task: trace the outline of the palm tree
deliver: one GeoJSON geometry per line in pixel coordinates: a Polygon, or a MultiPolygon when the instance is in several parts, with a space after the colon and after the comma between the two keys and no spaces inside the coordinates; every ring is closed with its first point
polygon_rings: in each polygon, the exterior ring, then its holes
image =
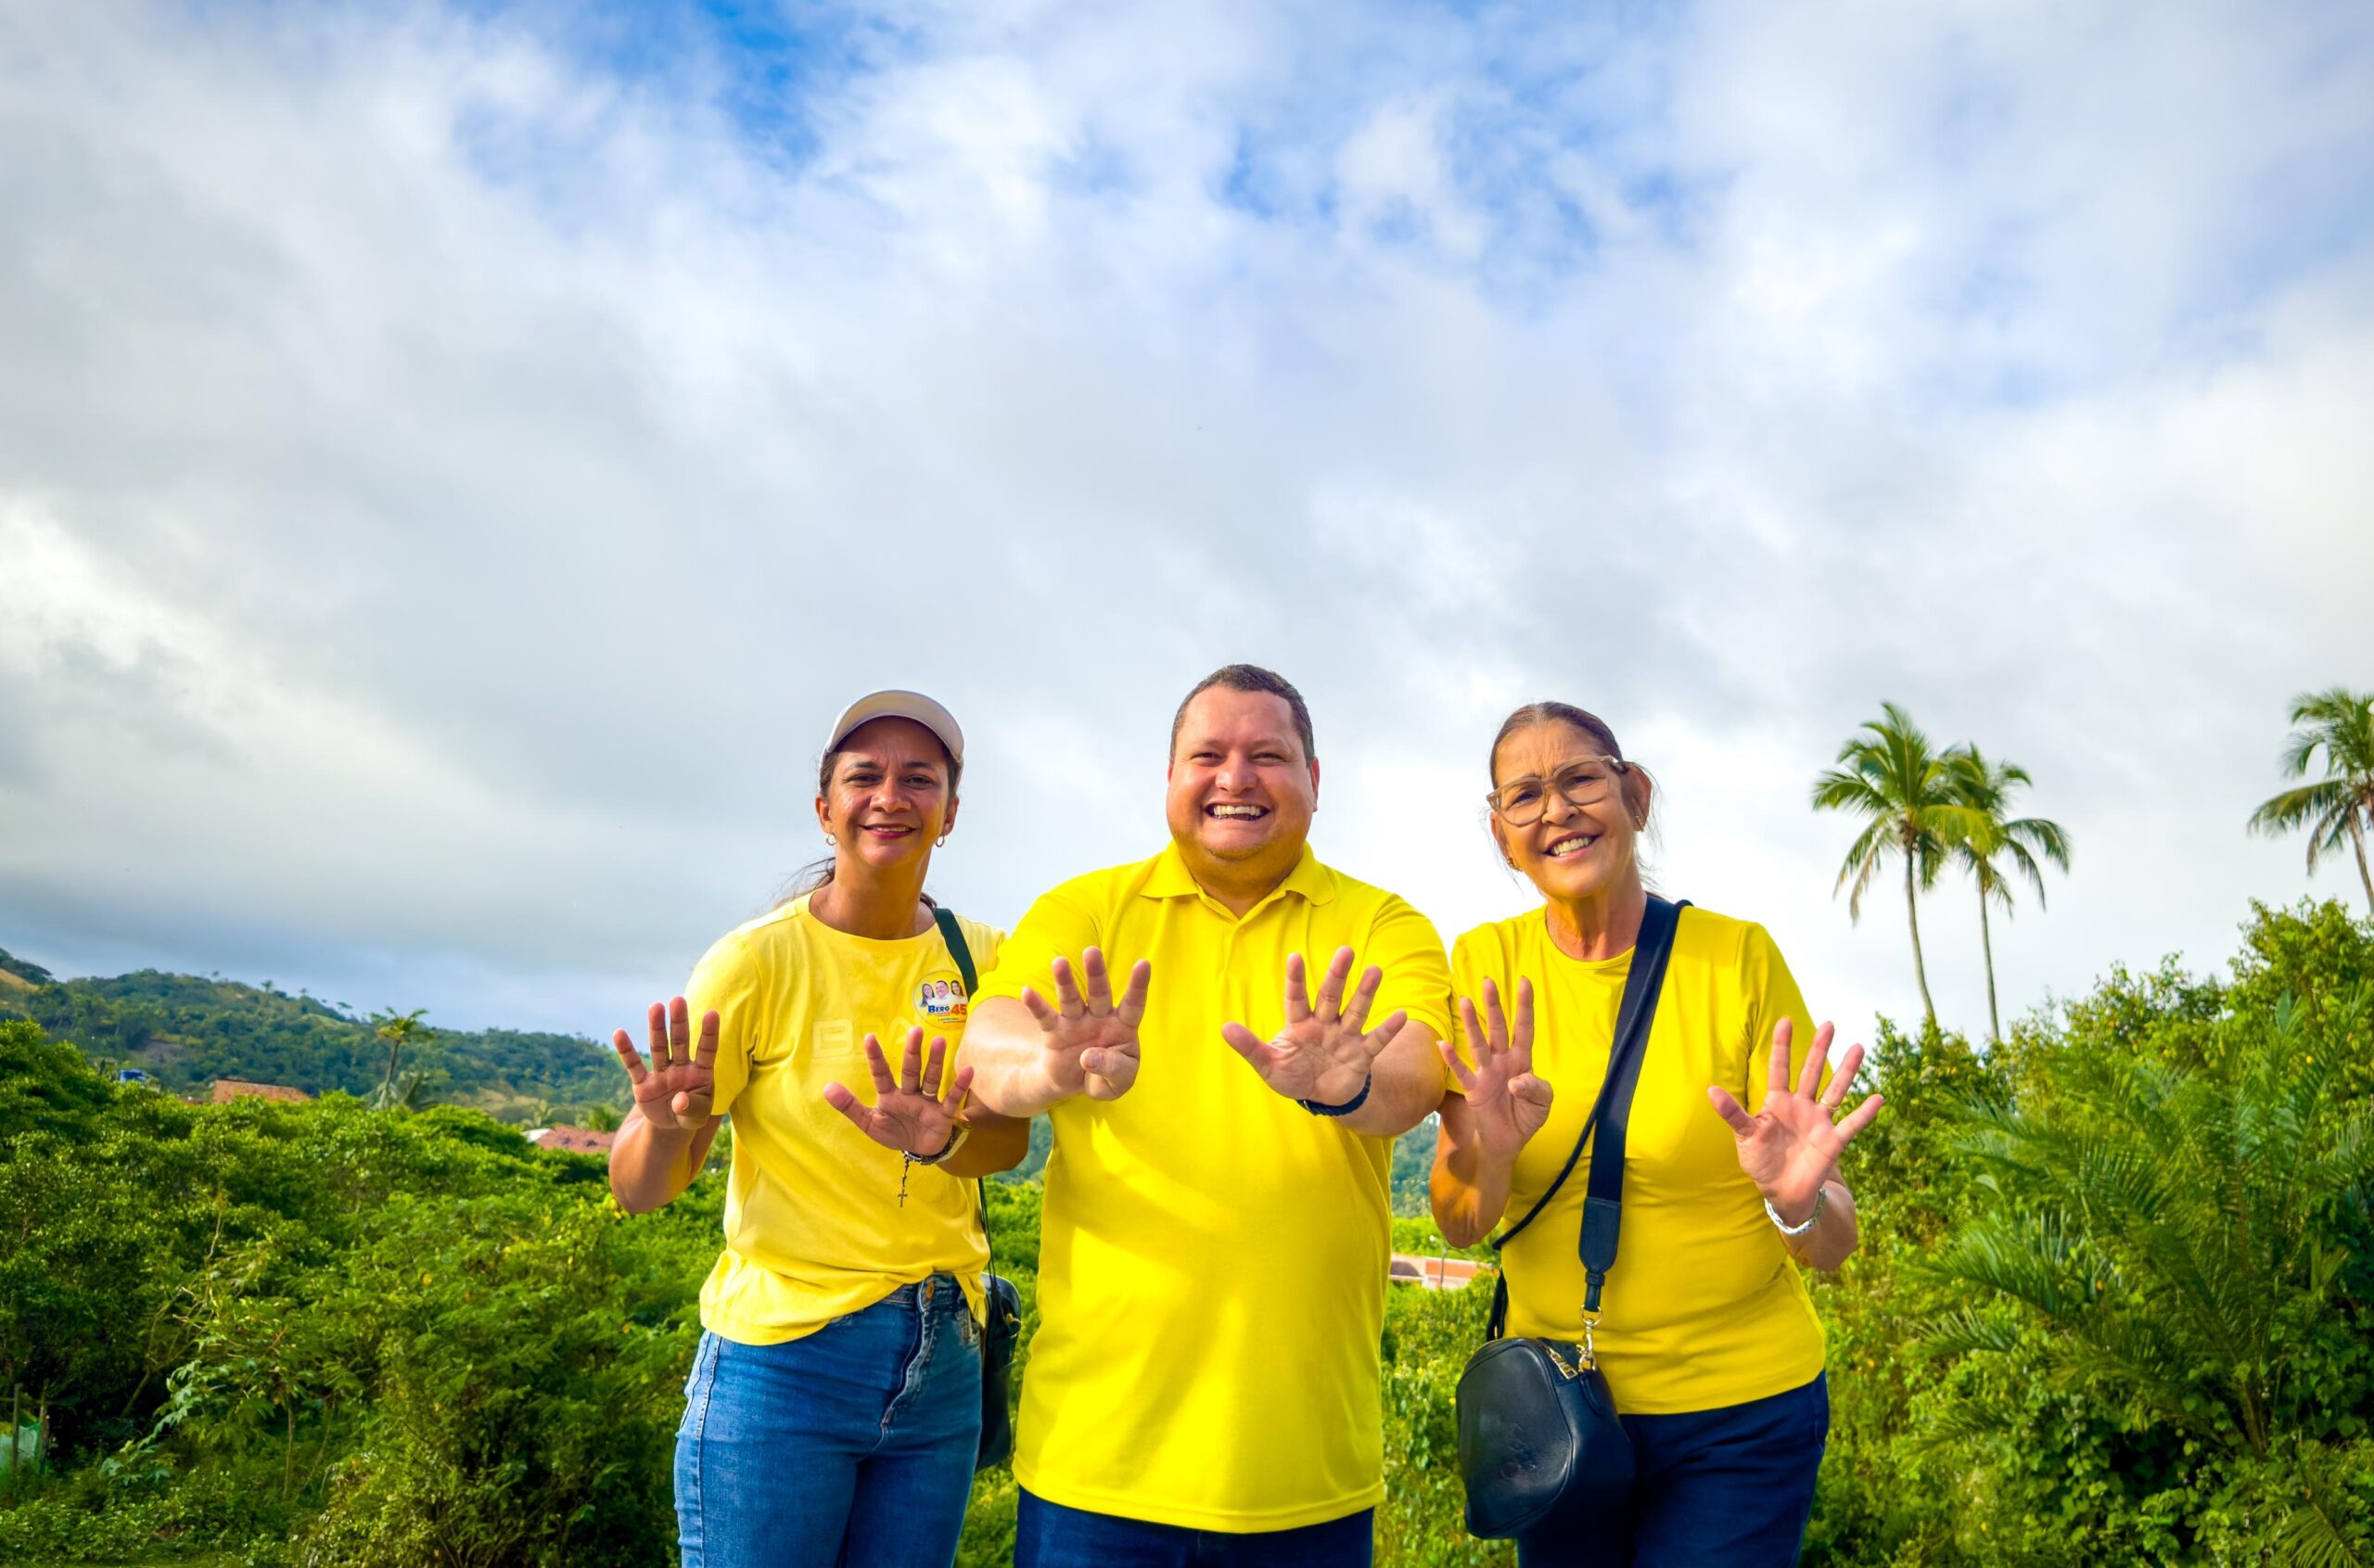
{"type": "Polygon", "coordinates": [[[2338,852],[2345,837],[2354,850],[2370,911],[2374,912],[2374,873],[2369,873],[2366,845],[2367,831],[2374,822],[2374,697],[2336,687],[2295,697],[2290,720],[2296,726],[2280,760],[2289,776],[2305,777],[2317,749],[2325,752],[2326,779],[2271,797],[2255,809],[2248,822],[2253,831],[2271,835],[2306,826],[2310,835],[2305,859],[2312,873],[2325,854],[2338,852]]]}
{"type": "Polygon", "coordinates": [[[1847,811],[1868,819],[1868,826],[1849,848],[1834,888],[1850,885],[1849,919],[1859,920],[1860,901],[1889,856],[1901,857],[1916,975],[1928,1024],[1934,1027],[1937,1019],[1926,979],[1917,916],[1917,890],[1934,885],[1948,847],[1965,835],[1969,812],[1955,797],[1950,765],[1902,708],[1888,701],[1879,720],[1869,721],[1837,753],[1838,767],[1819,774],[1811,792],[1814,809],[1847,811]]]}
{"type": "Polygon", "coordinates": [[[420,1008],[401,1015],[390,1009],[370,1016],[376,1037],[389,1044],[390,1052],[382,1082],[374,1098],[378,1106],[383,1109],[401,1103],[406,1094],[398,1088],[397,1077],[402,1052],[406,1045],[433,1032],[421,1022],[427,1010],[420,1008]]]}
{"type": "Polygon", "coordinates": [[[2006,819],[2011,793],[2033,784],[2025,770],[2013,763],[1989,764],[1975,745],[1963,745],[1948,751],[1951,789],[1972,817],[1951,844],[1952,858],[1971,871],[1978,887],[1992,1039],[2001,1040],[1988,911],[1991,902],[2010,912],[2012,899],[2006,870],[2025,879],[2035,890],[2040,908],[2046,901],[2038,855],[2066,872],[2069,864],[2068,837],[2061,826],[2043,818],[2006,819]]]}

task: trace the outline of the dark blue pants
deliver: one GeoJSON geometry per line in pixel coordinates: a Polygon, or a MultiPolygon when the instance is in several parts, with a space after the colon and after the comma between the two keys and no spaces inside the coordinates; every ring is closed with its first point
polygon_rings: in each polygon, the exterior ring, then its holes
{"type": "Polygon", "coordinates": [[[1788,1568],[1797,1561],[1830,1423],[1826,1380],[1820,1376],[1797,1390],[1732,1407],[1680,1414],[1623,1416],[1621,1421],[1632,1441],[1639,1474],[1633,1515],[1628,1522],[1553,1517],[1518,1541],[1519,1568],[1788,1568]]]}
{"type": "Polygon", "coordinates": [[[1369,1568],[1373,1546],[1373,1509],[1342,1518],[1295,1529],[1243,1534],[1200,1530],[1087,1511],[1051,1503],[1025,1490],[1020,1495],[1015,1568],[1369,1568]]]}

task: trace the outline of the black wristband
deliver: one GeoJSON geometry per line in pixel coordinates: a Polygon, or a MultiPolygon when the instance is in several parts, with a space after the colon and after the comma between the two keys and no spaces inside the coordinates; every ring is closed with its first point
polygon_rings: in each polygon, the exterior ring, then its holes
{"type": "Polygon", "coordinates": [[[1305,1110],[1315,1115],[1325,1117],[1339,1117],[1353,1113],[1365,1103],[1372,1086],[1372,1072],[1365,1078],[1358,1093],[1348,1102],[1335,1105],[1329,1105],[1305,1099],[1296,1101],[1305,1110]]]}

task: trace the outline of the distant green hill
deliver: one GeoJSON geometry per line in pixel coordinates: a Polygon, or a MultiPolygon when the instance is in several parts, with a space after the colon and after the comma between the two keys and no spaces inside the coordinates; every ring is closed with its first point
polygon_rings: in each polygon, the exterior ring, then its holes
{"type": "MultiPolygon", "coordinates": [[[[96,1063],[141,1068],[176,1094],[203,1094],[216,1078],[238,1078],[289,1086],[315,1094],[339,1090],[362,1096],[377,1087],[387,1064],[387,1048],[368,1022],[311,997],[231,981],[147,970],[110,978],[57,979],[39,967],[0,950],[0,1015],[31,1018],[56,1039],[70,1040],[96,1063]]],[[[424,1073],[427,1099],[469,1104],[521,1120],[545,1105],[566,1115],[594,1105],[626,1107],[625,1078],[608,1047],[580,1036],[493,1029],[472,1032],[437,1031],[405,1049],[402,1071],[424,1073]]]]}

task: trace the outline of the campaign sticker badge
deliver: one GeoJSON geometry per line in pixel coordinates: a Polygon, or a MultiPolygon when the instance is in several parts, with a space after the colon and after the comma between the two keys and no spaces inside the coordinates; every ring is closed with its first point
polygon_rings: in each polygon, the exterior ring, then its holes
{"type": "Polygon", "coordinates": [[[919,1003],[923,1016],[931,1023],[962,1025],[967,1013],[966,997],[960,981],[946,979],[925,981],[920,988],[919,1003]]]}

